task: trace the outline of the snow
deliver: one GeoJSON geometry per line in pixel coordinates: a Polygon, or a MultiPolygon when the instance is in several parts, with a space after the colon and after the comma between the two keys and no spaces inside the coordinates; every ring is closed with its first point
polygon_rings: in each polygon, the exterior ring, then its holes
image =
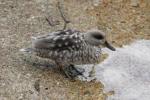
{"type": "MultiPolygon", "coordinates": [[[[108,100],[150,100],[150,40],[142,40],[132,43],[131,45],[125,46],[122,48],[116,48],[118,49],[114,52],[109,50],[105,48],[103,52],[105,52],[109,54],[109,57],[102,63],[97,66],[96,67],[96,76],[97,80],[101,81],[105,86],[105,91],[110,91],[114,90],[115,92],[115,94],[111,96],[108,97],[108,100]]],[[[86,67],[86,71],[88,69],[90,68],[86,67]]]]}

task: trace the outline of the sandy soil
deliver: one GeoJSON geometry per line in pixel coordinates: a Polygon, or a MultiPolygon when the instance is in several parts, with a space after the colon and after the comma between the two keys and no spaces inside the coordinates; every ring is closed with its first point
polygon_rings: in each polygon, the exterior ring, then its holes
{"type": "MultiPolygon", "coordinates": [[[[29,46],[31,42],[30,36],[35,36],[57,30],[62,28],[62,20],[56,7],[57,0],[0,0],[0,57],[1,55],[0,62],[0,100],[63,100],[105,100],[107,96],[103,91],[104,86],[99,82],[91,81],[93,82],[84,82],[80,81],[72,82],[68,80],[59,74],[50,69],[46,68],[40,68],[27,63],[22,60],[23,56],[19,51],[19,49],[29,46]],[[60,25],[51,28],[45,20],[45,16],[53,16],[54,20],[58,20],[61,22],[60,25]]],[[[112,2],[111,0],[107,0],[106,2],[102,2],[98,5],[96,5],[90,0],[60,0],[63,2],[64,10],[68,19],[70,19],[71,23],[68,27],[84,31],[88,30],[92,28],[99,28],[108,33],[108,38],[111,42],[117,46],[121,46],[124,44],[126,44],[135,39],[140,39],[144,38],[146,39],[150,39],[150,18],[148,10],[150,9],[150,7],[148,4],[148,0],[141,0],[140,6],[134,7],[131,6],[129,0],[116,0],[112,2]]]]}
{"type": "Polygon", "coordinates": [[[98,28],[106,32],[108,36],[109,40],[117,46],[122,47],[122,45],[128,44],[132,42],[137,39],[150,39],[150,13],[149,8],[150,10],[150,5],[148,0],[118,0],[114,1],[110,0],[106,0],[103,5],[100,5],[91,10],[89,10],[87,9],[90,14],[96,17],[97,21],[97,24],[98,28]],[[137,1],[139,2],[136,7],[132,6],[132,2],[130,1],[137,1]]]}

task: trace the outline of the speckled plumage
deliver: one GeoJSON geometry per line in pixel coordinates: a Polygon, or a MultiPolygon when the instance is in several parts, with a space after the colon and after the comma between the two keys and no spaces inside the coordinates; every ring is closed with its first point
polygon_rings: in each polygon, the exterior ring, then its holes
{"type": "MultiPolygon", "coordinates": [[[[69,73],[64,70],[65,67],[69,66],[75,70],[78,75],[82,75],[82,73],[81,73],[72,66],[74,65],[93,64],[95,65],[96,64],[100,62],[101,50],[100,46],[103,45],[114,51],[115,50],[106,40],[105,33],[101,31],[97,30],[85,32],[81,32],[74,30],[62,30],[64,31],[60,31],[49,33],[49,34],[37,37],[32,37],[32,47],[33,48],[21,50],[24,51],[30,51],[34,52],[37,56],[44,58],[47,58],[53,60],[58,66],[60,68],[64,71],[67,76],[71,76],[71,78],[73,73],[75,73],[69,69],[69,73]]],[[[77,75],[73,75],[73,77],[75,76],[77,75]]]]}
{"type": "Polygon", "coordinates": [[[41,57],[43,57],[51,59],[64,66],[72,64],[78,65],[83,64],[94,64],[99,62],[100,58],[101,49],[99,47],[93,46],[89,44],[85,41],[85,38],[84,33],[80,33],[79,31],[67,30],[63,32],[54,32],[54,33],[43,36],[38,37],[34,40],[33,41],[33,48],[37,55],[41,57]],[[42,42],[45,44],[40,44],[42,42]]]}

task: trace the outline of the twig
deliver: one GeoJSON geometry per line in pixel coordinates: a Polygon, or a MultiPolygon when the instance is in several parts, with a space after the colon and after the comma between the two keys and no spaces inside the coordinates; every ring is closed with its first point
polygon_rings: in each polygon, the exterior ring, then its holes
{"type": "Polygon", "coordinates": [[[59,1],[58,3],[58,9],[64,22],[64,25],[63,30],[65,30],[67,26],[68,23],[70,23],[70,21],[66,19],[62,11],[61,6],[59,1]]]}
{"type": "Polygon", "coordinates": [[[59,21],[55,21],[55,23],[52,19],[52,17],[50,17],[50,21],[48,17],[45,17],[46,20],[50,26],[52,26],[59,25],[59,21]]]}
{"type": "Polygon", "coordinates": [[[52,24],[52,23],[46,16],[45,18],[46,20],[50,26],[54,26],[54,24],[52,24]]]}

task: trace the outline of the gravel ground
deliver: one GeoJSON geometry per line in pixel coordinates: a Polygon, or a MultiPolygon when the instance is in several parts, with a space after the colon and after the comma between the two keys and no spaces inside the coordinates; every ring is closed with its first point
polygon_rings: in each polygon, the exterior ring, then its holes
{"type": "MultiPolygon", "coordinates": [[[[1,55],[0,62],[0,100],[63,100],[105,100],[107,96],[103,91],[104,86],[99,82],[91,81],[93,82],[85,82],[81,81],[71,82],[59,74],[50,69],[46,68],[41,68],[44,66],[37,67],[33,65],[27,63],[23,61],[24,55],[20,54],[19,49],[26,47],[30,45],[31,41],[30,37],[35,36],[57,30],[62,28],[62,20],[56,7],[57,0],[0,0],[0,57],[1,55]],[[60,25],[51,28],[45,20],[45,16],[51,16],[55,20],[60,20],[60,25]]],[[[84,31],[88,30],[92,28],[98,28],[108,33],[108,38],[113,44],[117,46],[121,46],[130,42],[136,39],[140,39],[144,38],[146,39],[150,39],[150,22],[149,18],[150,18],[148,10],[150,9],[150,7],[148,4],[148,0],[141,0],[139,5],[135,7],[131,7],[129,0],[114,0],[116,1],[107,0],[98,4],[91,0],[60,0],[65,5],[63,5],[66,17],[71,21],[71,25],[70,23],[68,27],[84,31]]]]}
{"type": "MultiPolygon", "coordinates": [[[[46,68],[42,68],[43,66],[37,67],[23,61],[22,58],[26,59],[31,60],[29,56],[27,59],[25,55],[20,54],[19,49],[30,45],[31,41],[30,37],[35,36],[57,30],[62,28],[62,20],[56,7],[56,1],[54,0],[6,0],[0,0],[0,16],[1,14],[0,21],[0,57],[1,55],[0,61],[1,65],[0,66],[0,100],[79,100],[104,99],[106,95],[102,93],[103,89],[103,85],[99,82],[84,82],[80,81],[72,82],[65,78],[61,74],[57,73],[50,69],[46,68]],[[53,16],[54,20],[58,20],[61,22],[59,26],[54,27],[50,27],[45,20],[45,16],[53,16]]],[[[90,26],[85,26],[86,24],[88,25],[89,22],[84,23],[84,25],[79,26],[83,18],[85,22],[85,20],[90,20],[91,18],[88,19],[84,14],[79,15],[81,14],[75,9],[79,9],[80,5],[72,9],[67,8],[75,5],[73,3],[65,1],[64,6],[64,11],[71,12],[75,10],[70,16],[75,18],[72,23],[72,27],[74,27],[73,24],[76,23],[75,26],[82,27],[79,29],[82,29],[90,26]],[[78,21],[77,18],[82,18],[78,21]],[[73,10],[69,11],[68,10],[73,10]]],[[[82,7],[86,4],[83,4],[82,7]]]]}

